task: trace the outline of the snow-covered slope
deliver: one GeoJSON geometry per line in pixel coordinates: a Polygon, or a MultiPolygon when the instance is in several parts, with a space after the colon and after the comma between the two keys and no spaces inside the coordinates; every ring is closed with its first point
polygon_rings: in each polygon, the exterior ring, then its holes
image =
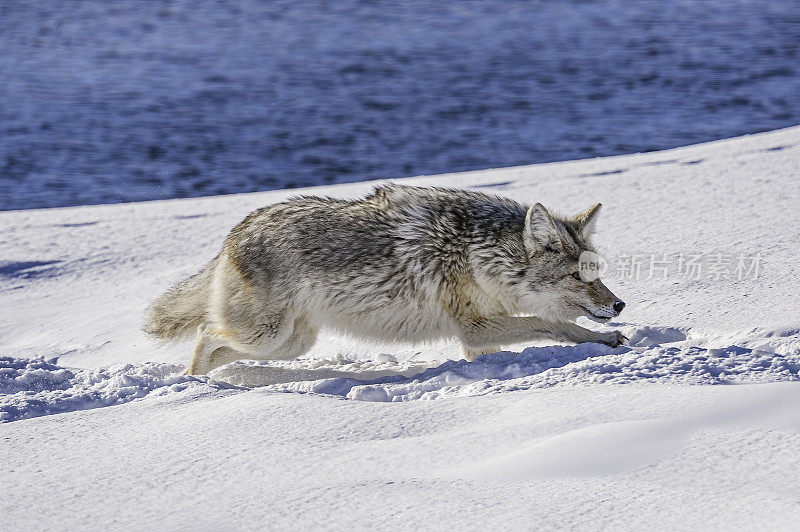
{"type": "MultiPolygon", "coordinates": [[[[327,333],[307,357],[291,362],[239,362],[217,370],[207,379],[179,375],[191,352],[190,342],[161,347],[139,332],[142,309],[159,293],[212,258],[228,230],[253,208],[289,197],[291,191],[108,206],[0,213],[0,412],[4,472],[0,478],[0,529],[253,527],[398,528],[561,526],[568,527],[792,528],[800,518],[800,383],[800,367],[800,286],[797,282],[800,128],[789,129],[655,153],[406,179],[410,183],[477,188],[573,213],[598,200],[604,204],[596,241],[610,265],[605,282],[629,304],[616,324],[632,340],[628,347],[522,345],[466,363],[450,343],[420,346],[376,345],[327,333]]],[[[345,197],[364,194],[373,184],[361,183],[304,190],[345,197]]]]}

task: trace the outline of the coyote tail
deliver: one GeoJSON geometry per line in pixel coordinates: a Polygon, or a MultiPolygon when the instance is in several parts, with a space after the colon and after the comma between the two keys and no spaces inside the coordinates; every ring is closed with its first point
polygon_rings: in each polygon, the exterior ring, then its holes
{"type": "Polygon", "coordinates": [[[198,273],[176,284],[147,307],[143,329],[147,333],[166,340],[187,338],[194,334],[198,326],[207,321],[208,307],[212,280],[217,259],[215,259],[198,273]]]}

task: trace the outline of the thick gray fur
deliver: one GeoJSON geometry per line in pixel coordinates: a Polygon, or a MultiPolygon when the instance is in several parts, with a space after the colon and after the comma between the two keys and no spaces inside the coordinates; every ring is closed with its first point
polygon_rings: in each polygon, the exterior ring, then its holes
{"type": "Polygon", "coordinates": [[[617,347],[624,338],[619,332],[597,333],[570,322],[582,315],[603,321],[618,315],[619,300],[598,280],[586,283],[574,277],[580,252],[592,249],[588,238],[599,204],[571,219],[555,217],[538,203],[530,207],[507,198],[471,191],[390,184],[380,186],[364,199],[348,200],[304,195],[254,211],[230,232],[219,255],[201,272],[175,285],[148,308],[144,330],[164,339],[184,338],[197,331],[195,354],[187,373],[203,373],[235,359],[292,359],[310,350],[321,327],[326,326],[357,336],[386,341],[421,342],[445,338],[459,339],[467,358],[499,350],[500,345],[546,338],[571,342],[600,342],[617,347]]]}

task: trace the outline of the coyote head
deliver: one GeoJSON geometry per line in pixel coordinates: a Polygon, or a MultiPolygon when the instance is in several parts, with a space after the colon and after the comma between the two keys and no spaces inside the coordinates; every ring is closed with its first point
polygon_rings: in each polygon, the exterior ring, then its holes
{"type": "Polygon", "coordinates": [[[617,316],[626,305],[599,280],[597,271],[591,263],[587,267],[586,260],[587,252],[593,252],[589,239],[594,221],[601,207],[599,203],[570,219],[554,218],[541,204],[537,203],[528,209],[523,232],[523,241],[528,260],[523,272],[519,272],[519,279],[513,289],[522,307],[552,321],[570,321],[582,316],[602,322],[617,316]]]}

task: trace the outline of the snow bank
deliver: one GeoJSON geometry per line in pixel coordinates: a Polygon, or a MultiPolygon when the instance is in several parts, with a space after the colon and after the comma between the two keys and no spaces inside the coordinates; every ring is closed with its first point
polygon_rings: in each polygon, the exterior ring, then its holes
{"type": "Polygon", "coordinates": [[[646,327],[631,334],[633,346],[614,349],[598,344],[563,346],[530,347],[520,353],[503,352],[481,356],[472,362],[454,359],[432,367],[383,355],[374,360],[351,360],[341,356],[327,359],[310,358],[292,361],[242,361],[219,368],[208,377],[183,376],[183,365],[156,363],[130,364],[93,369],[68,369],[40,359],[0,357],[0,423],[45,415],[120,404],[144,397],[183,392],[190,389],[198,393],[245,387],[260,387],[265,391],[321,394],[358,401],[397,402],[483,395],[538,388],[603,384],[733,384],[800,381],[800,352],[792,336],[775,351],[734,345],[718,348],[701,347],[688,340],[677,329],[646,327]]]}
{"type": "Polygon", "coordinates": [[[399,402],[485,395],[529,389],[600,384],[733,384],[800,381],[800,353],[796,336],[788,335],[793,329],[767,332],[750,338],[750,344],[771,345],[771,350],[734,345],[723,347],[700,347],[676,328],[645,327],[629,333],[632,345],[615,349],[598,344],[563,346],[531,347],[519,352],[502,352],[482,356],[473,361],[451,360],[429,367],[430,363],[400,361],[384,353],[371,360],[349,359],[343,356],[320,359],[308,358],[291,361],[240,361],[214,370],[209,377],[183,376],[183,365],[158,363],[127,364],[93,369],[70,369],[39,359],[0,357],[0,423],[46,415],[120,404],[144,397],[179,393],[188,390],[199,393],[231,389],[260,388],[264,391],[319,394],[358,401],[399,402]]]}
{"type": "Polygon", "coordinates": [[[158,363],[131,364],[93,369],[70,369],[58,366],[41,359],[0,357],[0,423],[40,416],[121,404],[144,397],[177,393],[192,389],[196,391],[209,391],[231,388],[227,383],[209,382],[207,378],[180,375],[184,368],[178,365],[158,363]]]}
{"type": "Polygon", "coordinates": [[[334,378],[305,382],[296,381],[267,386],[275,390],[338,395],[352,400],[393,402],[479,395],[553,386],[582,386],[596,384],[666,383],[671,384],[735,384],[780,381],[800,381],[800,354],[795,337],[784,345],[783,353],[734,345],[716,348],[700,347],[692,340],[674,341],[684,337],[677,329],[648,327],[631,334],[633,346],[614,349],[598,344],[583,344],[575,346],[529,347],[520,353],[504,352],[481,356],[471,363],[464,360],[450,361],[408,378],[396,375],[365,382],[354,378],[334,378]]]}
{"type": "Polygon", "coordinates": [[[686,448],[689,439],[693,437],[700,439],[700,433],[713,431],[732,432],[743,429],[755,434],[758,430],[797,431],[800,427],[800,411],[796,408],[800,398],[800,386],[769,385],[747,387],[744,395],[700,409],[686,409],[681,414],[649,419],[628,419],[590,425],[550,435],[505,455],[480,462],[468,468],[469,474],[485,478],[509,481],[534,478],[571,476],[586,478],[593,476],[615,474],[623,471],[645,467],[655,461],[666,461],[686,448]]]}

